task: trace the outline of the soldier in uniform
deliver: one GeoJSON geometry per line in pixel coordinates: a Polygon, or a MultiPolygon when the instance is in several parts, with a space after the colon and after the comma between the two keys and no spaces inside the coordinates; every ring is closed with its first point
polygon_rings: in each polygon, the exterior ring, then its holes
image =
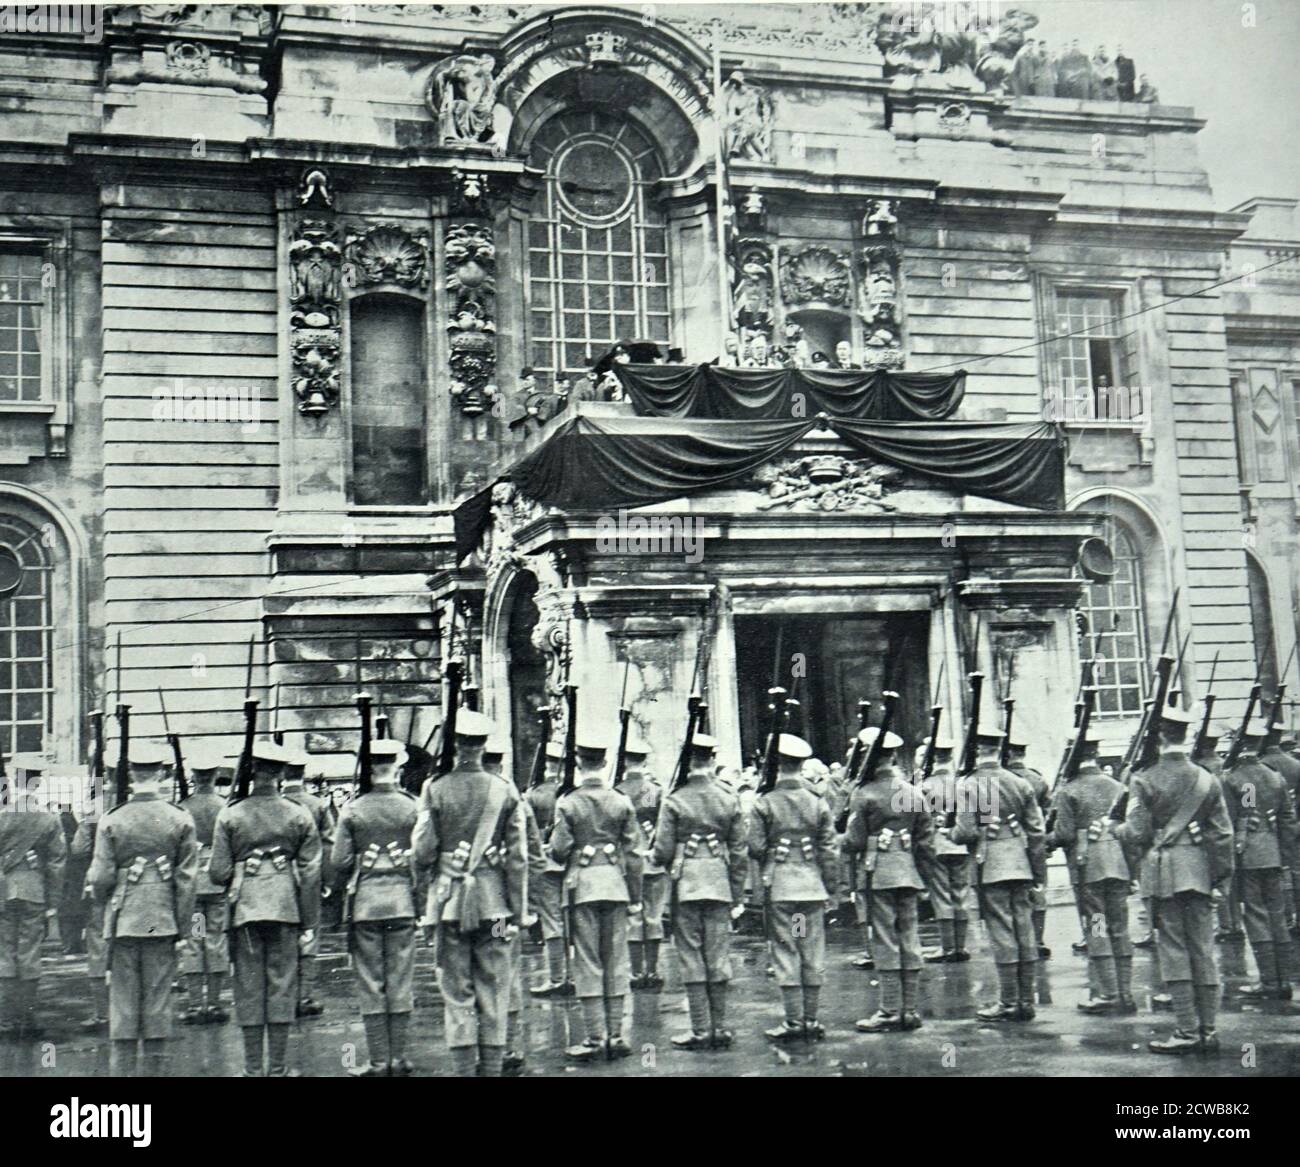
{"type": "Polygon", "coordinates": [[[1244,923],[1260,974],[1260,982],[1241,986],[1238,991],[1246,996],[1289,1000],[1293,994],[1290,979],[1290,939],[1286,925],[1283,886],[1294,857],[1296,817],[1284,777],[1266,762],[1274,745],[1262,721],[1247,727],[1243,758],[1224,776],[1223,793],[1234,832],[1235,872],[1241,890],[1244,923]]]}
{"type": "Polygon", "coordinates": [[[436,928],[435,946],[439,985],[444,1002],[446,1037],[456,1075],[482,1076],[501,1077],[505,1049],[512,943],[526,912],[527,853],[516,790],[482,767],[482,754],[493,725],[484,715],[463,708],[458,714],[454,738],[457,765],[445,776],[428,779],[421,793],[412,844],[418,865],[437,870],[428,900],[427,921],[436,928]]]}
{"type": "Polygon", "coordinates": [[[9,779],[8,804],[0,813],[0,1035],[35,1036],[39,1031],[35,1011],[41,969],[40,948],[49,925],[55,920],[61,896],[67,856],[65,836],[58,815],[45,807],[45,799],[28,786],[22,774],[9,779]]]}
{"type": "MultiPolygon", "coordinates": [[[[548,982],[530,989],[532,996],[571,995],[575,989],[568,975],[568,952],[562,917],[563,868],[548,853],[544,870],[533,897],[540,923],[548,973],[548,982]]],[[[563,752],[558,742],[547,742],[545,748],[544,781],[526,792],[525,796],[531,808],[543,842],[548,841],[553,825],[563,752]]]]}
{"type": "Polygon", "coordinates": [[[416,887],[410,840],[416,819],[416,799],[399,786],[399,772],[407,754],[400,740],[382,739],[370,743],[372,788],[346,805],[338,820],[329,866],[338,888],[345,889],[342,915],[348,938],[368,1050],[368,1063],[351,1071],[358,1077],[407,1076],[414,1070],[407,1056],[410,1022],[414,1004],[413,982],[415,949],[416,887]]]}
{"type": "Polygon", "coordinates": [[[932,827],[932,856],[920,862],[920,870],[929,892],[931,906],[939,929],[940,948],[922,953],[927,962],[968,962],[972,957],[966,946],[969,922],[967,897],[970,881],[970,854],[967,847],[953,842],[947,823],[948,810],[956,805],[956,778],[953,763],[953,744],[943,736],[934,748],[934,761],[931,776],[920,783],[921,792],[931,813],[932,827]]]}
{"type": "MultiPolygon", "coordinates": [[[[1231,942],[1244,938],[1245,932],[1242,919],[1240,870],[1234,869],[1234,876],[1215,905],[1215,912],[1217,925],[1215,939],[1220,942],[1231,942]]],[[[1207,729],[1203,742],[1198,741],[1191,758],[1194,764],[1208,771],[1215,777],[1224,793],[1226,802],[1228,797],[1222,760],[1217,751],[1223,735],[1223,728],[1212,723],[1207,729]]]]}
{"type": "MultiPolygon", "coordinates": [[[[547,862],[546,853],[531,805],[526,798],[520,798],[519,803],[526,846],[527,866],[526,902],[528,907],[511,945],[510,983],[505,1052],[503,1058],[503,1075],[517,1077],[522,1071],[527,1060],[521,1048],[520,1024],[522,1009],[523,950],[525,933],[537,921],[534,907],[536,892],[547,862]]],[[[503,772],[504,748],[499,738],[489,738],[482,756],[483,768],[510,784],[503,772]]]]}
{"type": "Polygon", "coordinates": [[[565,1051],[569,1058],[580,1061],[626,1057],[632,1050],[623,1036],[624,1001],[628,990],[628,912],[639,908],[642,894],[641,871],[643,842],[635,807],[625,794],[604,785],[605,745],[578,739],[576,787],[557,801],[555,823],[550,842],[551,857],[565,865],[564,910],[569,912],[575,955],[575,985],[587,1031],[587,1039],[565,1051]]]}
{"type": "Polygon", "coordinates": [[[109,946],[109,1031],[117,1073],[130,1073],[136,1064],[137,1043],[143,1042],[145,1069],[151,1077],[164,1072],[166,1040],[173,1035],[169,997],[177,967],[177,944],[192,917],[198,861],[194,822],[188,814],[166,801],[171,782],[168,754],[143,741],[129,743],[129,758],[118,760],[118,771],[130,772],[130,799],[104,815],[97,829],[88,879],[96,899],[105,905],[105,937],[109,946]]]}
{"type": "Polygon", "coordinates": [[[1077,868],[1088,919],[1090,999],[1077,1005],[1081,1011],[1091,1014],[1136,1013],[1137,1007],[1132,992],[1132,955],[1127,906],[1131,875],[1124,849],[1115,835],[1109,812],[1124,787],[1102,771],[1098,763],[1101,733],[1089,727],[1080,751],[1078,770],[1057,800],[1057,820],[1047,847],[1064,847],[1072,856],[1077,868]]]}
{"type": "MultiPolygon", "coordinates": [[[[327,868],[333,844],[336,819],[330,803],[305,789],[305,772],[309,760],[304,750],[290,747],[281,787],[282,795],[308,812],[318,832],[322,867],[320,886],[324,895],[329,895],[334,882],[327,868]]],[[[324,1007],[312,997],[312,990],[316,980],[321,929],[313,928],[310,941],[300,945],[299,952],[297,1017],[319,1016],[324,1007]]],[[[319,921],[321,910],[319,904],[314,914],[319,921]]]]}
{"type": "Polygon", "coordinates": [[[225,889],[211,881],[208,871],[215,821],[225,802],[215,791],[215,782],[224,760],[214,752],[191,748],[185,760],[192,792],[178,804],[194,821],[198,855],[194,915],[185,925],[178,967],[186,984],[188,1007],[180,1017],[184,1024],[225,1023],[230,1015],[221,1005],[223,981],[230,969],[227,931],[227,910],[225,889]]]}
{"type": "Polygon", "coordinates": [[[629,982],[632,988],[658,989],[663,986],[664,980],[658,969],[659,950],[664,936],[664,917],[668,898],[669,882],[666,870],[653,861],[653,844],[663,793],[661,785],[646,772],[645,765],[649,752],[648,746],[638,738],[629,737],[625,750],[625,777],[616,789],[632,800],[646,846],[642,854],[642,911],[629,916],[629,945],[632,975],[629,982]]]}
{"type": "Polygon", "coordinates": [[[1001,732],[981,729],[976,740],[976,769],[957,783],[957,813],[952,841],[973,844],[976,884],[999,978],[999,1000],[977,1011],[980,1021],[1032,1021],[1035,1015],[1035,982],[1038,944],[1033,930],[1031,892],[1035,884],[1042,886],[1045,870],[1044,822],[1034,789],[1023,779],[1000,766],[1001,732]]]}
{"type": "MultiPolygon", "coordinates": [[[[104,905],[96,900],[88,880],[83,878],[82,896],[87,905],[86,921],[84,934],[87,957],[87,997],[91,1006],[91,1015],[80,1023],[79,1028],[85,1033],[100,1033],[107,1027],[109,1018],[107,973],[108,969],[108,948],[104,936],[104,905]]],[[[79,822],[70,847],[70,854],[88,874],[99,822],[99,816],[91,810],[79,822]]],[[[106,755],[106,768],[116,769],[116,761],[106,755]]]]}
{"type": "MultiPolygon", "coordinates": [[[[1293,807],[1300,808],[1300,763],[1284,746],[1282,729],[1280,725],[1275,724],[1269,728],[1259,760],[1281,776],[1289,793],[1293,807]]],[[[1281,892],[1285,915],[1289,920],[1292,932],[1295,932],[1297,899],[1300,895],[1300,845],[1292,849],[1289,876],[1284,874],[1281,892]]]]}
{"type": "Polygon", "coordinates": [[[296,1076],[287,1063],[288,1036],[300,997],[297,982],[299,948],[310,942],[319,923],[321,862],[319,830],[307,810],[279,794],[279,784],[292,753],[272,742],[256,742],[252,751],[249,796],[226,804],[215,821],[209,875],[214,884],[228,888],[230,949],[234,975],[235,1014],[243,1033],[245,1076],[296,1076]]]}
{"type": "Polygon", "coordinates": [[[826,916],[829,888],[834,886],[838,859],[831,812],[825,801],[805,788],[799,777],[801,764],[812,755],[811,745],[797,736],[782,733],[777,740],[779,773],[773,789],[759,796],[752,821],[750,852],[761,865],[768,939],[784,1010],[784,1023],[765,1032],[768,1039],[779,1042],[823,1038],[824,1028],[818,1019],[820,991],[826,974],[826,916]]]}
{"type": "MultiPolygon", "coordinates": [[[[920,970],[922,965],[918,926],[918,893],[924,886],[916,862],[933,863],[932,820],[925,800],[894,763],[894,751],[904,745],[901,738],[886,731],[872,779],[855,790],[851,804],[846,847],[863,856],[862,869],[871,908],[872,925],[878,948],[878,973],[881,985],[880,1007],[874,1015],[855,1023],[860,1032],[873,1033],[920,1029],[922,1022],[917,1006],[920,970]]],[[[864,748],[870,750],[881,731],[875,726],[859,731],[864,748]]]]}
{"type": "Polygon", "coordinates": [[[1213,952],[1212,890],[1222,889],[1233,873],[1232,830],[1222,792],[1211,774],[1190,763],[1186,738],[1190,716],[1177,707],[1165,707],[1159,720],[1160,757],[1152,767],[1132,774],[1126,820],[1116,831],[1122,842],[1140,852],[1153,851],[1152,886],[1161,970],[1173,1002],[1178,1027],[1169,1038],[1148,1043],[1153,1052],[1169,1054],[1218,1051],[1215,1023],[1220,985],[1213,952]]]}
{"type": "Polygon", "coordinates": [[[725,791],[715,779],[712,765],[717,742],[709,734],[697,733],[690,744],[687,781],[663,800],[653,851],[653,862],[668,869],[673,891],[673,938],[687,998],[691,1030],[672,1036],[673,1046],[686,1050],[729,1047],[734,1037],[726,1027],[727,985],[730,979],[731,918],[741,915],[748,856],[746,824],[737,795],[725,791]]]}
{"type": "MultiPolygon", "coordinates": [[[[1051,807],[1052,797],[1049,785],[1042,773],[1027,765],[1026,756],[1028,742],[1014,732],[1008,744],[1006,768],[1028,782],[1034,791],[1035,799],[1045,820],[1051,807]]],[[[1044,874],[1044,883],[1031,891],[1031,912],[1039,959],[1050,959],[1051,952],[1044,942],[1047,900],[1046,868],[1044,874]]]]}

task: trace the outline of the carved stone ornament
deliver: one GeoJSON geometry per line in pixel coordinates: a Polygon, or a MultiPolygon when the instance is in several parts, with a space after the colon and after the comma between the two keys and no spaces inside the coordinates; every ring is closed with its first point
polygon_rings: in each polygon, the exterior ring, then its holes
{"type": "Polygon", "coordinates": [[[197,74],[207,74],[212,51],[206,45],[198,42],[186,41],[173,41],[168,44],[165,51],[168,68],[186,73],[197,74]]]}
{"type": "Polygon", "coordinates": [[[858,312],[864,325],[865,343],[862,353],[862,364],[868,368],[901,368],[905,360],[902,353],[898,282],[902,249],[896,238],[897,219],[896,208],[892,200],[880,199],[870,201],[862,223],[864,242],[858,291],[858,312]]]}
{"type": "Polygon", "coordinates": [[[971,108],[967,103],[954,101],[944,103],[940,106],[937,117],[939,125],[945,129],[955,132],[964,131],[970,124],[972,113],[971,108]]]}
{"type": "Polygon", "coordinates": [[[338,328],[324,328],[300,328],[293,331],[291,343],[292,372],[292,388],[298,400],[299,413],[309,416],[321,416],[337,403],[339,395],[339,366],[341,346],[341,336],[338,328]]]}
{"type": "Polygon", "coordinates": [[[410,233],[400,226],[392,224],[376,224],[359,233],[350,231],[345,242],[347,283],[352,287],[380,284],[393,284],[404,287],[424,287],[428,281],[429,241],[427,235],[410,233]]]}
{"type": "Polygon", "coordinates": [[[851,284],[851,271],[848,257],[824,245],[815,245],[795,252],[786,253],[781,260],[781,290],[786,305],[799,305],[816,302],[836,307],[848,307],[851,284]]]}
{"type": "Polygon", "coordinates": [[[493,75],[497,61],[489,54],[461,54],[444,60],[433,70],[426,92],[426,101],[439,126],[439,138],[443,144],[486,146],[498,154],[503,154],[511,118],[506,107],[497,101],[498,82],[493,75]]]}
{"type": "Polygon", "coordinates": [[[622,64],[626,58],[627,48],[627,38],[610,30],[603,30],[598,32],[588,34],[585,39],[586,58],[588,65],[596,67],[622,64]]]}
{"type": "Polygon", "coordinates": [[[304,172],[299,185],[298,202],[303,208],[323,210],[333,208],[334,201],[327,172],[320,168],[310,168],[304,172]]]}
{"type": "Polygon", "coordinates": [[[448,329],[450,352],[451,392],[462,412],[471,415],[482,413],[496,395],[495,291],[496,257],[492,229],[488,224],[480,222],[460,222],[450,226],[445,237],[445,287],[449,309],[448,329]]]}
{"type": "Polygon", "coordinates": [[[488,174],[477,172],[466,172],[456,168],[452,172],[452,188],[449,203],[449,209],[453,215],[486,216],[490,213],[489,199],[490,193],[490,180],[488,174]]]}
{"type": "Polygon", "coordinates": [[[774,114],[771,98],[763,87],[747,82],[742,72],[738,70],[731,74],[722,87],[724,145],[726,157],[761,162],[772,162],[772,130],[774,114]]]}
{"type": "Polygon", "coordinates": [[[739,250],[738,276],[732,293],[733,329],[739,331],[745,329],[771,330],[774,299],[774,279],[771,246],[764,240],[740,240],[739,250]]]}
{"type": "MultiPolygon", "coordinates": [[[[545,657],[547,676],[547,693],[554,698],[561,697],[570,672],[571,649],[569,626],[572,615],[572,593],[566,588],[554,551],[526,557],[526,563],[539,582],[533,601],[538,611],[538,619],[531,635],[532,644],[545,657]]],[[[565,718],[564,701],[556,701],[559,721],[565,718]]],[[[556,737],[563,741],[563,726],[557,724],[552,728],[556,737]]]]}
{"type": "Polygon", "coordinates": [[[768,496],[757,504],[760,510],[787,508],[794,511],[860,511],[878,513],[896,510],[894,506],[885,500],[886,487],[897,484],[903,476],[901,470],[860,459],[824,454],[784,460],[760,467],[753,476],[753,482],[768,496]]]}
{"type": "Polygon", "coordinates": [[[293,239],[289,245],[291,325],[318,328],[337,325],[339,320],[340,278],[342,252],[337,241],[337,227],[332,221],[305,217],[298,222],[293,239]]]}

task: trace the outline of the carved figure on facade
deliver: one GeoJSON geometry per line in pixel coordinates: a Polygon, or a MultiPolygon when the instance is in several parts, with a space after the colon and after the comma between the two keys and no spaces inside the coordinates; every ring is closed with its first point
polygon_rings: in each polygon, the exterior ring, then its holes
{"type": "Polygon", "coordinates": [[[340,331],[336,328],[302,328],[294,331],[291,342],[291,353],[293,372],[291,384],[298,401],[299,412],[308,416],[321,416],[337,403],[339,395],[339,365],[341,346],[340,331]]]}
{"type": "Polygon", "coordinates": [[[440,63],[433,71],[427,93],[429,105],[438,121],[440,139],[445,144],[464,144],[488,146],[499,152],[503,151],[509,127],[509,111],[497,101],[498,83],[494,76],[497,61],[489,54],[460,54],[440,63]]]}
{"type": "Polygon", "coordinates": [[[452,172],[452,185],[449,200],[449,210],[454,215],[478,216],[487,217],[490,213],[489,199],[490,191],[490,180],[488,175],[480,172],[468,172],[455,168],[452,172]]]}
{"type": "Polygon", "coordinates": [[[339,317],[340,279],[342,253],[337,241],[337,229],[334,223],[326,220],[307,218],[299,221],[293,239],[289,245],[291,322],[295,326],[321,327],[337,325],[339,317]]]}
{"type": "Polygon", "coordinates": [[[897,509],[885,499],[888,487],[896,486],[904,476],[901,470],[860,459],[825,454],[783,460],[760,467],[753,477],[753,483],[768,496],[757,504],[760,511],[782,507],[797,511],[860,511],[880,513],[897,509]]]}
{"type": "Polygon", "coordinates": [[[739,248],[739,274],[732,290],[733,326],[738,329],[751,328],[771,328],[774,299],[774,278],[771,246],[764,240],[741,240],[739,248]]]}
{"type": "Polygon", "coordinates": [[[413,234],[396,224],[376,224],[360,232],[350,232],[346,240],[347,275],[349,286],[361,286],[379,284],[394,284],[404,287],[424,287],[428,281],[429,240],[425,234],[413,234]]]}
{"type": "Polygon", "coordinates": [[[803,304],[815,302],[844,307],[848,306],[851,283],[850,263],[847,256],[824,245],[814,245],[797,251],[784,253],[781,262],[781,291],[785,304],[803,304]]]}
{"type": "Polygon", "coordinates": [[[773,108],[771,99],[765,88],[746,81],[742,72],[737,69],[725,82],[722,93],[724,126],[724,146],[726,157],[761,162],[772,162],[771,144],[773,120],[773,108]]]}

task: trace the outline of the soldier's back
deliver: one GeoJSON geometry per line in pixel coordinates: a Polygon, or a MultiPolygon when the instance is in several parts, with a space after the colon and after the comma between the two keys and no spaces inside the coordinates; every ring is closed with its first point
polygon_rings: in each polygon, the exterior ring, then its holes
{"type": "Polygon", "coordinates": [[[218,815],[218,822],[225,821],[229,829],[232,846],[232,857],[236,860],[246,859],[251,852],[281,848],[291,854],[296,854],[305,835],[316,831],[316,826],[308,811],[293,801],[279,794],[260,794],[256,792],[232,805],[227,804],[218,815]]]}
{"type": "Polygon", "coordinates": [[[667,797],[666,801],[672,804],[678,820],[678,832],[707,833],[725,830],[730,822],[740,813],[738,796],[712,779],[690,781],[667,797]]]}
{"type": "Polygon", "coordinates": [[[179,808],[188,814],[194,822],[197,842],[202,846],[210,846],[217,817],[225,805],[225,800],[214,791],[197,791],[179,803],[179,808]]]}
{"type": "Polygon", "coordinates": [[[1123,788],[1121,783],[1095,768],[1091,773],[1081,773],[1064,788],[1063,797],[1070,801],[1077,827],[1084,828],[1095,820],[1106,816],[1123,788]]]}

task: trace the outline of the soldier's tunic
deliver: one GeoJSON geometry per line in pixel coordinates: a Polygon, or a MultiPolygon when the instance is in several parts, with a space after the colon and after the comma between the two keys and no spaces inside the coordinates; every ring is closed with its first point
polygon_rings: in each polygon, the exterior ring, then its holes
{"type": "Polygon", "coordinates": [[[611,998],[625,996],[629,987],[627,934],[629,902],[640,902],[642,837],[633,803],[623,792],[605,787],[599,775],[587,779],[558,801],[549,852],[556,862],[565,864],[564,895],[571,918],[575,953],[574,974],[576,996],[580,998],[611,998]]]}
{"type": "Polygon", "coordinates": [[[289,1024],[295,1019],[298,999],[298,954],[300,934],[319,925],[321,862],[319,831],[308,812],[256,778],[249,796],[221,810],[215,824],[209,873],[214,884],[228,888],[230,941],[237,1023],[243,1027],[289,1024]]]}
{"type": "MultiPolygon", "coordinates": [[[[320,884],[322,890],[333,886],[333,881],[328,865],[333,845],[337,819],[330,804],[325,800],[304,789],[299,788],[283,792],[283,797],[304,809],[310,817],[319,835],[322,870],[320,884]]],[[[319,954],[321,929],[316,928],[310,943],[299,948],[300,975],[309,974],[305,965],[319,954]]],[[[301,995],[306,996],[309,985],[301,984],[299,990],[301,995]]],[[[315,914],[319,920],[320,910],[319,905],[315,914]]]]}
{"type": "Polygon", "coordinates": [[[342,918],[347,929],[362,1015],[410,1013],[414,1007],[413,983],[417,908],[415,872],[410,841],[417,816],[415,797],[393,785],[391,789],[376,788],[347,804],[339,818],[331,849],[330,868],[336,883],[344,887],[342,918]]]}
{"type": "Polygon", "coordinates": [[[668,901],[669,881],[666,869],[653,860],[653,847],[659,812],[663,797],[663,788],[649,776],[639,775],[624,780],[616,789],[632,801],[645,844],[641,855],[642,865],[642,911],[638,917],[629,919],[628,931],[629,939],[634,942],[662,940],[664,935],[664,916],[668,901]]]}
{"type": "MultiPolygon", "coordinates": [[[[1034,883],[1042,883],[1045,871],[1044,820],[1031,785],[995,762],[983,762],[958,783],[958,814],[952,836],[953,842],[974,844],[973,879],[979,888],[981,908],[997,965],[1031,965],[1037,961],[1037,940],[1033,929],[1031,890],[1034,883]]],[[[1027,986],[1021,984],[1022,1001],[1027,986]]]]}
{"type": "Polygon", "coordinates": [[[506,925],[524,917],[528,862],[523,827],[518,811],[519,796],[512,786],[482,768],[458,765],[445,776],[427,781],[422,791],[412,841],[417,864],[435,870],[435,881],[429,892],[426,921],[436,927],[436,959],[444,1005],[446,1040],[450,1049],[504,1047],[509,999],[511,931],[506,925]]]}
{"type": "MultiPolygon", "coordinates": [[[[1048,782],[1040,772],[1027,765],[1022,758],[1008,762],[1007,769],[1026,781],[1034,791],[1034,798],[1045,820],[1051,807],[1052,797],[1048,782]]],[[[1044,916],[1047,907],[1046,888],[1046,868],[1044,868],[1044,881],[1036,889],[1030,888],[1031,909],[1035,914],[1035,927],[1040,940],[1044,916]]]]}
{"type": "Polygon", "coordinates": [[[931,776],[921,782],[920,789],[931,814],[932,834],[930,857],[920,863],[921,873],[929,892],[931,905],[936,920],[958,922],[968,920],[967,895],[970,883],[970,853],[967,846],[953,842],[947,823],[947,811],[955,805],[957,780],[952,764],[936,764],[931,776]]]}
{"type": "Polygon", "coordinates": [[[668,869],[673,893],[673,940],[685,984],[722,984],[730,981],[730,907],[742,900],[748,859],[747,832],[738,797],[725,789],[710,776],[692,778],[663,800],[653,850],[653,862],[668,869]]]}
{"type": "Polygon", "coordinates": [[[928,863],[933,857],[932,839],[933,827],[929,810],[916,788],[906,781],[900,769],[892,765],[880,765],[869,783],[858,787],[852,796],[846,847],[863,855],[862,867],[864,883],[869,899],[877,965],[882,972],[915,972],[922,967],[917,918],[919,892],[924,886],[917,865],[918,857],[928,863]]]}
{"type": "MultiPolygon", "coordinates": [[[[94,897],[87,879],[84,894],[89,903],[84,935],[87,953],[87,974],[93,980],[104,979],[108,970],[108,951],[104,936],[104,905],[94,897]]],[[[85,818],[79,823],[70,848],[71,854],[85,864],[87,877],[92,856],[99,822],[98,818],[85,818]]]]}
{"type": "Polygon", "coordinates": [[[128,802],[105,814],[98,826],[88,880],[97,899],[105,905],[104,932],[109,948],[110,991],[109,1035],[115,1041],[164,1039],[172,1035],[169,996],[177,965],[176,942],[193,913],[197,865],[197,848],[193,818],[177,807],[150,793],[132,795],[128,802]]]}
{"type": "Polygon", "coordinates": [[[760,865],[767,898],[769,943],[778,986],[785,988],[823,985],[826,961],[825,914],[838,862],[831,811],[824,800],[807,790],[797,777],[778,778],[773,790],[759,796],[753,818],[750,851],[760,865]]]}
{"type": "Polygon", "coordinates": [[[197,870],[194,913],[191,919],[184,922],[183,942],[178,969],[185,974],[223,974],[229,971],[228,938],[226,934],[227,910],[225,888],[213,882],[209,874],[214,829],[217,817],[226,801],[211,788],[198,788],[178,805],[194,821],[197,850],[197,870]]]}
{"type": "Polygon", "coordinates": [[[1211,891],[1233,873],[1232,828],[1219,784],[1208,772],[1190,763],[1184,751],[1166,751],[1152,767],[1132,775],[1126,821],[1115,831],[1124,844],[1152,854],[1150,875],[1161,968],[1166,983],[1190,983],[1204,988],[1217,987],[1219,980],[1214,958],[1211,891]]]}
{"type": "Polygon", "coordinates": [[[56,813],[21,807],[21,800],[17,806],[6,807],[0,815],[0,1025],[23,1025],[35,1005],[35,997],[40,974],[40,948],[46,932],[47,911],[57,909],[61,897],[67,857],[65,834],[56,813]]]}
{"type": "Polygon", "coordinates": [[[1296,817],[1284,776],[1259,759],[1245,759],[1225,775],[1223,787],[1228,815],[1234,829],[1234,848],[1242,895],[1243,921],[1265,984],[1276,984],[1289,979],[1289,936],[1285,916],[1283,881],[1293,863],[1296,817]]]}
{"type": "Polygon", "coordinates": [[[1130,996],[1132,951],[1127,902],[1131,877],[1127,858],[1108,813],[1122,791],[1122,784],[1105,774],[1094,761],[1084,762],[1057,799],[1057,818],[1051,843],[1066,849],[1075,862],[1079,874],[1084,908],[1088,915],[1087,939],[1089,960],[1094,964],[1096,996],[1130,996]]]}
{"type": "MultiPolygon", "coordinates": [[[[1274,744],[1261,754],[1260,760],[1280,775],[1289,792],[1293,809],[1300,811],[1300,762],[1274,744]]],[[[1294,917],[1296,900],[1300,895],[1300,845],[1292,848],[1289,864],[1291,877],[1283,881],[1287,904],[1290,914],[1294,917]],[[1284,886],[1289,882],[1291,888],[1284,886]]]]}
{"type": "MultiPolygon", "coordinates": [[[[543,939],[547,941],[557,941],[563,938],[562,896],[564,865],[557,862],[548,852],[541,879],[537,883],[533,900],[535,913],[538,917],[543,939]]],[[[559,786],[558,779],[548,779],[527,792],[526,797],[533,812],[537,827],[544,844],[549,840],[555,817],[555,807],[559,786]]]]}

